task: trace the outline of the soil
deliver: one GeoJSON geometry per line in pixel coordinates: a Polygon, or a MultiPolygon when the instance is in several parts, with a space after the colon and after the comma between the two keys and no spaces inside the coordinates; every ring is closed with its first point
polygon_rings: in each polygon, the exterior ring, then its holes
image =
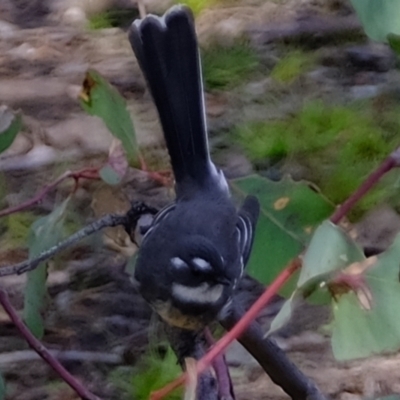
{"type": "MultiPolygon", "coordinates": [[[[0,5],[0,103],[23,112],[24,128],[11,147],[0,158],[3,206],[20,204],[66,170],[100,165],[106,158],[113,138],[100,120],[84,113],[77,99],[86,70],[93,67],[118,88],[125,98],[134,121],[138,139],[151,166],[160,169],[169,168],[156,113],[123,29],[113,28],[91,31],[86,28],[86,17],[90,15],[90,2],[4,0],[0,5]]],[[[400,80],[390,52],[386,47],[368,43],[347,1],[271,1],[243,0],[203,12],[197,19],[199,39],[204,46],[212,40],[227,43],[244,34],[248,35],[266,65],[266,74],[229,91],[207,93],[207,111],[214,155],[229,177],[245,176],[254,168],[241,151],[221,134],[243,120],[285,115],[298,107],[303,100],[315,97],[352,100],[362,97],[368,98],[398,89],[400,80]],[[259,100],[270,88],[267,66],[279,59],[281,46],[292,46],[297,43],[324,51],[323,61],[293,90],[280,92],[278,101],[266,108],[259,100]],[[344,43],[339,39],[352,33],[357,45],[344,43]]],[[[157,325],[149,308],[132,286],[126,271],[126,261],[136,250],[123,231],[114,229],[95,236],[67,251],[50,265],[48,284],[51,302],[44,316],[46,329],[43,342],[58,355],[67,368],[103,399],[133,398],[118,384],[117,371],[132,371],[144,354],[157,325]]],[[[371,398],[400,392],[398,373],[400,354],[339,363],[333,359],[329,340],[319,327],[329,321],[329,309],[304,304],[296,312],[292,323],[274,338],[304,373],[313,378],[323,392],[333,399],[352,400],[371,398]]],[[[0,369],[7,382],[7,400],[70,400],[78,398],[27,345],[10,322],[4,311],[0,309],[0,369]]],[[[130,200],[142,200],[155,207],[161,207],[172,197],[171,191],[151,180],[144,171],[131,170],[120,188],[110,189],[98,182],[84,182],[75,195],[71,209],[71,226],[80,226],[105,213],[126,211],[130,200]]],[[[236,343],[227,353],[238,400],[268,399],[275,400],[287,398],[280,388],[274,385],[250,356],[236,343]]],[[[400,229],[400,218],[392,208],[382,205],[354,227],[363,246],[385,249],[400,229]]],[[[13,241],[2,226],[0,267],[24,260],[29,255],[25,244],[13,241]]],[[[11,276],[0,280],[16,308],[22,310],[25,276],[11,276]]],[[[36,215],[44,215],[71,190],[71,183],[66,182],[31,211],[36,215]]],[[[279,307],[279,302],[264,312],[262,321],[267,325],[279,307]]],[[[259,288],[249,290],[250,299],[258,294],[259,288]]],[[[160,3],[145,2],[150,11],[160,3]]],[[[133,7],[127,2],[117,2],[118,7],[133,7]]],[[[299,174],[298,166],[288,172],[299,174]]],[[[110,7],[112,2],[105,1],[102,7],[110,7]]]]}

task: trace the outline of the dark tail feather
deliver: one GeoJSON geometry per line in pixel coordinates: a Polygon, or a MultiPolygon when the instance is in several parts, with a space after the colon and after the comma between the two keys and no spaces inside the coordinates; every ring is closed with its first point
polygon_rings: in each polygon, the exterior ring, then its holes
{"type": "Polygon", "coordinates": [[[129,35],[129,40],[150,88],[162,125],[177,185],[189,179],[200,184],[212,175],[212,169],[209,154],[207,137],[200,61],[194,25],[193,17],[189,9],[181,6],[175,6],[163,17],[148,15],[145,19],[135,21],[132,25],[129,35]]]}

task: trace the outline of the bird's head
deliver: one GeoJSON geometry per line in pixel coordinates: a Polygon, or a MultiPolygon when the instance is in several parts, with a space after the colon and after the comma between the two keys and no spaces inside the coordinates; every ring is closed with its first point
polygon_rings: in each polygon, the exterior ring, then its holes
{"type": "Polygon", "coordinates": [[[193,306],[217,306],[224,303],[232,290],[234,283],[234,279],[228,275],[229,270],[226,266],[226,261],[222,255],[218,252],[212,242],[200,236],[194,236],[186,239],[184,244],[177,249],[177,253],[169,259],[169,263],[168,268],[171,279],[171,295],[173,300],[181,304],[185,304],[193,306]]]}

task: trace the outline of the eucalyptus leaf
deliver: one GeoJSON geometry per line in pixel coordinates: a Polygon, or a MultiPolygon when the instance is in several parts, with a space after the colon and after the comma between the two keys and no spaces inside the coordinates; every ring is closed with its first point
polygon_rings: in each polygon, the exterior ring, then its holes
{"type": "Polygon", "coordinates": [[[122,142],[123,147],[126,153],[130,165],[135,165],[138,161],[138,147],[133,123],[130,115],[126,107],[125,101],[115,88],[114,88],[97,72],[93,70],[89,70],[86,75],[80,97],[82,107],[90,114],[100,117],[113,135],[122,142]]]}
{"type": "Polygon", "coordinates": [[[399,56],[400,54],[400,35],[398,35],[390,33],[391,34],[388,34],[387,38],[389,45],[394,52],[399,56]]]}
{"type": "Polygon", "coordinates": [[[322,223],[317,229],[303,258],[303,264],[297,285],[299,288],[305,285],[315,278],[326,274],[333,271],[341,269],[353,262],[365,259],[362,249],[343,232],[341,228],[327,220],[322,223]]]}
{"type": "Polygon", "coordinates": [[[0,153],[4,152],[6,149],[10,147],[19,131],[21,130],[22,126],[22,117],[19,112],[15,113],[5,106],[0,106],[0,153]]]}
{"type": "Polygon", "coordinates": [[[99,174],[102,180],[106,183],[113,186],[119,184],[121,181],[121,179],[117,172],[109,165],[107,164],[100,169],[99,174]]]}
{"type": "Polygon", "coordinates": [[[271,335],[272,333],[276,332],[286,325],[290,321],[293,311],[295,307],[295,301],[298,293],[294,292],[291,297],[287,299],[271,323],[270,327],[266,335],[267,336],[271,335]]]}
{"type": "MultiPolygon", "coordinates": [[[[334,206],[329,201],[307,182],[295,182],[287,176],[278,182],[273,181],[257,175],[247,177],[231,181],[232,190],[238,197],[242,199],[249,194],[255,195],[259,200],[261,205],[261,211],[251,257],[247,268],[250,275],[266,284],[270,283],[287,264],[292,258],[296,256],[303,250],[310,240],[316,227],[333,212],[334,206]]],[[[293,289],[295,281],[294,279],[291,285],[285,285],[283,294],[290,295],[293,289]]]]}
{"type": "MultiPolygon", "coordinates": [[[[23,316],[24,321],[33,334],[38,338],[42,337],[44,333],[43,319],[42,315],[45,309],[47,301],[47,290],[46,286],[47,274],[47,267],[46,263],[42,263],[35,269],[27,273],[27,281],[25,289],[23,316]]],[[[45,250],[57,244],[62,237],[66,209],[69,202],[69,197],[64,202],[54,209],[52,213],[35,221],[32,225],[28,236],[29,258],[33,259],[45,250]]]]}
{"type": "Polygon", "coordinates": [[[353,290],[338,296],[333,305],[334,319],[332,337],[332,346],[335,357],[339,360],[346,360],[364,357],[374,354],[397,351],[400,347],[400,322],[398,310],[400,299],[399,265],[400,255],[400,235],[398,235],[392,246],[385,252],[379,255],[371,266],[363,271],[360,277],[365,279],[365,286],[364,291],[368,289],[369,297],[366,307],[364,302],[360,301],[360,294],[353,290]]]}
{"type": "Polygon", "coordinates": [[[0,373],[0,400],[5,400],[6,396],[6,385],[5,381],[1,372],[0,373]]]}
{"type": "Polygon", "coordinates": [[[387,36],[390,34],[400,34],[400,2],[397,0],[350,0],[362,24],[367,35],[371,38],[378,41],[387,42],[387,36]]]}
{"type": "Polygon", "coordinates": [[[322,288],[321,283],[329,280],[331,272],[343,269],[353,262],[366,259],[362,251],[355,242],[344,233],[341,228],[327,220],[317,228],[303,257],[302,266],[296,287],[296,289],[272,322],[268,335],[284,326],[290,319],[295,306],[295,301],[301,297],[305,297],[310,303],[319,304],[328,304],[332,301],[332,296],[328,291],[325,284],[322,288]]]}

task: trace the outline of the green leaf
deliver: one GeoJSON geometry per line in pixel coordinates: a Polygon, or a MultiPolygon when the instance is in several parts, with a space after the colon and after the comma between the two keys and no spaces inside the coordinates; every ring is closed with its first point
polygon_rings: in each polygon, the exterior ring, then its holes
{"type": "Polygon", "coordinates": [[[334,318],[332,340],[332,346],[335,357],[339,360],[346,360],[364,357],[377,353],[396,351],[400,348],[400,322],[398,310],[400,299],[399,265],[400,255],[400,235],[398,235],[393,244],[388,250],[377,257],[377,261],[369,268],[364,271],[362,277],[365,277],[365,287],[369,294],[369,306],[365,307],[358,294],[354,290],[341,295],[333,306],[334,318]]]}
{"type": "Polygon", "coordinates": [[[282,308],[272,322],[268,335],[283,327],[290,319],[295,306],[293,302],[299,299],[299,297],[306,297],[309,302],[320,304],[330,304],[332,297],[326,287],[320,288],[319,284],[329,278],[329,274],[333,271],[341,269],[356,261],[360,261],[365,259],[363,252],[339,227],[327,220],[317,228],[303,257],[303,261],[295,291],[289,299],[284,304],[282,308]]]}
{"type": "Polygon", "coordinates": [[[22,117],[20,113],[16,113],[12,112],[9,108],[5,106],[1,106],[0,109],[0,153],[4,152],[8,148],[10,147],[19,131],[21,130],[22,126],[22,117]]]}
{"type": "Polygon", "coordinates": [[[341,269],[354,262],[365,259],[362,249],[343,232],[341,228],[329,221],[325,221],[317,228],[303,259],[303,263],[297,285],[299,289],[319,276],[325,275],[330,272],[341,269]]]}
{"type": "Polygon", "coordinates": [[[120,140],[114,139],[110,149],[107,163],[99,172],[100,176],[104,181],[110,185],[116,185],[120,183],[125,175],[128,168],[128,165],[122,143],[120,140]]]}
{"type": "MultiPolygon", "coordinates": [[[[261,210],[251,257],[247,268],[249,273],[257,279],[266,284],[271,282],[293,257],[297,256],[307,245],[316,227],[333,212],[334,208],[332,204],[306,182],[295,182],[287,177],[278,182],[272,181],[257,175],[231,181],[233,192],[243,199],[247,194],[253,194],[260,200],[261,210]]],[[[286,284],[284,294],[291,294],[292,288],[286,284]]]]}
{"type": "MultiPolygon", "coordinates": [[[[181,371],[175,355],[170,347],[168,347],[165,356],[161,358],[155,352],[151,352],[147,355],[145,360],[139,371],[134,376],[132,382],[134,389],[135,399],[140,400],[146,400],[150,398],[151,392],[161,388],[181,374],[181,371]]],[[[182,398],[182,393],[180,389],[179,391],[175,391],[167,397],[170,400],[177,400],[182,398]]]]}
{"type": "Polygon", "coordinates": [[[400,35],[392,34],[388,34],[387,38],[389,45],[394,52],[398,55],[400,55],[400,35]]]}
{"type": "Polygon", "coordinates": [[[388,34],[392,33],[395,34],[400,34],[400,2],[397,0],[350,0],[355,9],[367,35],[371,38],[378,41],[386,42],[388,34]]]}
{"type": "MultiPolygon", "coordinates": [[[[46,284],[47,274],[47,267],[46,263],[42,263],[34,270],[27,273],[27,281],[25,289],[23,316],[24,321],[33,334],[38,338],[42,337],[44,333],[44,328],[42,314],[46,306],[47,294],[46,284]]],[[[69,200],[69,198],[54,209],[52,213],[35,221],[32,225],[28,236],[29,258],[31,259],[37,256],[42,252],[57,244],[61,238],[64,224],[65,213],[69,200]]]]}
{"type": "Polygon", "coordinates": [[[102,180],[106,183],[110,185],[116,185],[120,183],[121,179],[118,173],[111,166],[107,164],[100,169],[99,174],[102,180]]]}
{"type": "Polygon", "coordinates": [[[4,400],[6,395],[6,385],[5,381],[1,372],[0,373],[0,400],[4,400]]]}
{"type": "Polygon", "coordinates": [[[400,395],[388,395],[390,396],[380,397],[374,400],[400,400],[400,395]]]}
{"type": "Polygon", "coordinates": [[[125,151],[130,165],[134,165],[138,160],[138,149],[134,127],[129,113],[126,107],[125,101],[115,88],[114,88],[97,72],[93,70],[89,70],[86,75],[80,97],[82,107],[90,114],[100,117],[112,134],[122,142],[125,151]]]}
{"type": "Polygon", "coordinates": [[[287,299],[281,308],[278,313],[272,321],[269,330],[265,336],[268,336],[277,331],[287,324],[290,320],[292,315],[293,310],[295,307],[295,300],[298,298],[295,291],[292,295],[289,299],[287,299]]]}

